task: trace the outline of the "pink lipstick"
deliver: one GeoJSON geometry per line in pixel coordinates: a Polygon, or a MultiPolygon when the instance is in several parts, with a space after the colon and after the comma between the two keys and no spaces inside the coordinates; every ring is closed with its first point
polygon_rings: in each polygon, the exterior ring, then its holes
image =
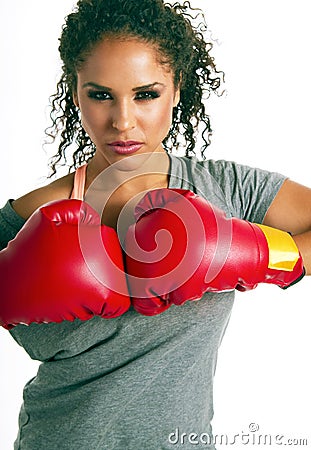
{"type": "Polygon", "coordinates": [[[128,155],[134,153],[139,150],[142,146],[143,144],[142,142],[132,141],[118,141],[108,144],[111,149],[116,153],[123,155],[128,155]]]}

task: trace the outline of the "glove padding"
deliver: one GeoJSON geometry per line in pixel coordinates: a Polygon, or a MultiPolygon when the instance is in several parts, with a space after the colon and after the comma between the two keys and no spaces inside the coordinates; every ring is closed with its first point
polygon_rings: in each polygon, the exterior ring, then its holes
{"type": "Polygon", "coordinates": [[[0,271],[1,275],[0,292],[0,324],[6,328],[19,324],[58,322],[77,319],[86,320],[96,315],[108,318],[120,316],[128,310],[130,303],[124,270],[122,253],[116,231],[111,228],[101,224],[99,214],[83,201],[70,199],[48,203],[34,212],[17,235],[0,254],[0,271]]]}
{"type": "Polygon", "coordinates": [[[284,232],[236,218],[227,218],[224,212],[192,192],[179,189],[157,189],[147,193],[137,206],[135,212],[137,222],[129,228],[126,238],[126,268],[130,293],[134,308],[139,312],[146,315],[160,314],[172,304],[181,305],[186,301],[200,299],[205,292],[218,292],[236,289],[243,291],[255,288],[258,283],[272,283],[284,288],[299,280],[304,274],[303,262],[295,243],[289,234],[284,232]]]}

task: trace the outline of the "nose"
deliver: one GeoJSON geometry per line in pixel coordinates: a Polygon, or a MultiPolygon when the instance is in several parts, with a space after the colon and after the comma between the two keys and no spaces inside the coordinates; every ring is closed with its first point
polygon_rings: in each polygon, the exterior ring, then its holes
{"type": "Polygon", "coordinates": [[[136,125],[136,121],[134,107],[129,102],[125,100],[126,101],[118,102],[114,107],[112,118],[112,124],[113,128],[114,128],[120,132],[124,132],[133,129],[136,125]]]}

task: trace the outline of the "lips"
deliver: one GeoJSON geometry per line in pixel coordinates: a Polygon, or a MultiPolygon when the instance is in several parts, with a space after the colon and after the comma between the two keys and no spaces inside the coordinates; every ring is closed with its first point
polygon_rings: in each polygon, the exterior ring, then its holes
{"type": "Polygon", "coordinates": [[[118,141],[108,144],[111,149],[116,153],[118,154],[125,155],[131,154],[136,152],[141,148],[143,144],[142,142],[134,141],[118,141]]]}

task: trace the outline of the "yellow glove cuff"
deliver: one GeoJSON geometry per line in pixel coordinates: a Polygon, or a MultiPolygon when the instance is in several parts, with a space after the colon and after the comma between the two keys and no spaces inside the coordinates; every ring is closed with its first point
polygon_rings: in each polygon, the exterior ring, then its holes
{"type": "Polygon", "coordinates": [[[264,234],[267,240],[269,251],[269,261],[268,268],[273,269],[288,271],[292,271],[300,256],[299,251],[297,247],[295,242],[289,233],[267,226],[260,224],[255,224],[260,228],[264,234]]]}

